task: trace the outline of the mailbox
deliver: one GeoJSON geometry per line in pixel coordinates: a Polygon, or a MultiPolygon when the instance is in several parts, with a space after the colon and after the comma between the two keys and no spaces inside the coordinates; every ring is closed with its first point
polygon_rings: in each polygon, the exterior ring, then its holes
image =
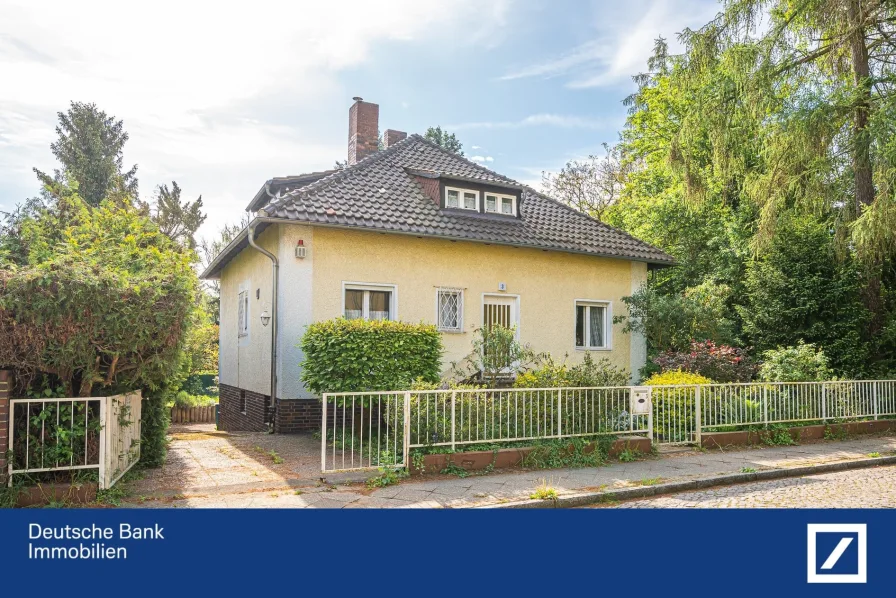
{"type": "Polygon", "coordinates": [[[641,386],[637,387],[632,387],[630,397],[630,410],[632,414],[649,414],[651,406],[651,396],[652,388],[647,386],[641,386]]]}

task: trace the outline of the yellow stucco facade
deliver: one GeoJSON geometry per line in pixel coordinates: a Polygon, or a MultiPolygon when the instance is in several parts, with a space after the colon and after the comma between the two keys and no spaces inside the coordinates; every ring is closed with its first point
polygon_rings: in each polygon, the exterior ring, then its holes
{"type": "MultiPolygon", "coordinates": [[[[278,369],[278,396],[287,399],[312,397],[301,384],[301,363],[304,357],[298,344],[307,324],[344,315],[344,290],[353,286],[392,291],[393,317],[403,321],[436,323],[438,288],[463,289],[462,332],[443,332],[445,370],[470,353],[475,330],[483,325],[483,301],[512,303],[520,340],[537,352],[549,352],[555,359],[578,363],[586,352],[575,345],[576,302],[599,302],[606,306],[610,341],[606,349],[590,350],[595,358],[607,357],[616,365],[636,374],[646,359],[646,346],[642,336],[624,333],[622,324],[610,324],[613,317],[627,314],[621,298],[632,294],[647,278],[647,264],[627,260],[488,244],[294,224],[272,224],[258,237],[261,245],[278,256],[280,267],[278,369]],[[297,257],[295,247],[301,242],[307,251],[304,258],[297,257]]],[[[270,326],[263,326],[258,316],[271,306],[271,261],[248,246],[227,263],[221,274],[221,315],[219,359],[220,383],[262,394],[270,393],[270,326]],[[248,331],[238,333],[239,298],[242,292],[248,293],[248,331]]]]}
{"type": "MultiPolygon", "coordinates": [[[[547,352],[560,360],[567,354],[570,362],[580,361],[585,352],[575,346],[575,306],[577,301],[607,302],[610,318],[627,313],[621,298],[629,295],[646,280],[647,264],[619,259],[525,248],[321,227],[315,229],[311,250],[314,254],[312,312],[314,321],[342,316],[344,287],[349,284],[394,285],[397,320],[435,323],[437,316],[437,291],[439,287],[461,288],[464,292],[463,333],[443,333],[446,365],[469,354],[475,329],[482,325],[484,297],[509,296],[515,304],[520,340],[539,352],[547,352]]],[[[622,324],[612,325],[610,348],[592,351],[594,358],[607,357],[616,365],[630,370],[642,352],[630,335],[622,332],[622,324]]]]}

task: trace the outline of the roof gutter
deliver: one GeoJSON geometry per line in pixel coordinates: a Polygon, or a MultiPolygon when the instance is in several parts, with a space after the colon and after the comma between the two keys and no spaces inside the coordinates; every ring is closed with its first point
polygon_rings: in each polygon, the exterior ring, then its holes
{"type": "Polygon", "coordinates": [[[248,228],[247,238],[250,246],[270,259],[272,263],[272,293],[271,324],[272,328],[271,335],[271,363],[270,380],[271,396],[269,424],[271,431],[273,431],[276,414],[277,374],[278,319],[278,299],[279,265],[277,257],[256,243],[255,234],[256,219],[251,222],[248,228]]]}

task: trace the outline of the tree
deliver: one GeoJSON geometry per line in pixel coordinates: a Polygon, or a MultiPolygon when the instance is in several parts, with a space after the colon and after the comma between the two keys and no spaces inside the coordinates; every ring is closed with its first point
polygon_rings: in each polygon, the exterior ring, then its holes
{"type": "Polygon", "coordinates": [[[745,281],[746,301],[739,309],[747,339],[757,352],[797,345],[801,342],[812,343],[823,349],[836,373],[847,377],[859,377],[872,367],[873,346],[865,336],[870,315],[862,301],[862,275],[853,260],[837,260],[834,240],[829,223],[789,215],[779,221],[776,235],[758,256],[749,263],[745,281]]]}
{"type": "MultiPolygon", "coordinates": [[[[249,220],[248,213],[244,213],[242,220],[238,223],[227,224],[219,230],[218,236],[212,239],[204,238],[198,244],[198,252],[202,270],[206,269],[223,249],[244,229],[248,226],[249,220]]],[[[220,293],[220,284],[218,280],[205,280],[204,308],[211,322],[219,325],[220,293]]]]}
{"type": "Polygon", "coordinates": [[[450,133],[444,130],[439,126],[434,127],[429,127],[424,134],[424,138],[438,145],[444,149],[462,156],[464,155],[461,142],[459,141],[454,133],[450,133]]]}
{"type": "Polygon", "coordinates": [[[556,174],[544,172],[542,176],[542,185],[546,194],[565,203],[577,210],[587,214],[598,220],[603,220],[607,209],[617,200],[621,193],[628,173],[633,165],[623,159],[620,146],[604,143],[605,156],[590,155],[586,160],[571,160],[556,174]]]}
{"type": "Polygon", "coordinates": [[[91,209],[72,188],[59,184],[47,190],[57,198],[54,207],[23,221],[17,246],[21,249],[0,265],[0,358],[0,363],[15,368],[23,379],[50,376],[67,390],[68,395],[90,396],[98,387],[110,391],[139,388],[159,389],[179,373],[184,357],[183,351],[196,308],[197,280],[189,257],[132,206],[122,206],[118,202],[104,201],[91,209]]]}
{"type": "Polygon", "coordinates": [[[183,247],[193,250],[196,246],[195,234],[206,219],[206,215],[202,213],[202,196],[193,201],[181,201],[181,187],[173,180],[170,191],[167,185],[159,185],[156,190],[153,206],[142,202],[141,206],[158,226],[161,232],[183,247]]]}
{"type": "MultiPolygon", "coordinates": [[[[136,165],[123,173],[123,148],[128,139],[128,134],[124,131],[122,122],[100,110],[92,103],[72,102],[68,111],[58,113],[59,123],[56,128],[57,140],[51,144],[52,152],[63,167],[55,172],[55,180],[61,182],[77,181],[79,194],[88,205],[96,206],[115,191],[137,197],[136,165]]],[[[51,183],[51,177],[36,169],[39,178],[44,185],[51,183]]]]}

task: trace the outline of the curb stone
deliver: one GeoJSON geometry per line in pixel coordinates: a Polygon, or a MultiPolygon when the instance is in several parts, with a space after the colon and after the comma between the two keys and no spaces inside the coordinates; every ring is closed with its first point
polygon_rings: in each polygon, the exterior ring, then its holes
{"type": "Polygon", "coordinates": [[[762,470],[755,472],[726,474],[688,481],[679,481],[660,484],[594,492],[572,494],[559,497],[555,500],[528,500],[478,506],[472,508],[494,509],[496,508],[513,509],[562,508],[577,507],[613,501],[621,501],[670,494],[716,486],[735,485],[768,480],[808,476],[848,470],[868,468],[886,465],[896,465],[896,455],[798,467],[762,470]]]}

